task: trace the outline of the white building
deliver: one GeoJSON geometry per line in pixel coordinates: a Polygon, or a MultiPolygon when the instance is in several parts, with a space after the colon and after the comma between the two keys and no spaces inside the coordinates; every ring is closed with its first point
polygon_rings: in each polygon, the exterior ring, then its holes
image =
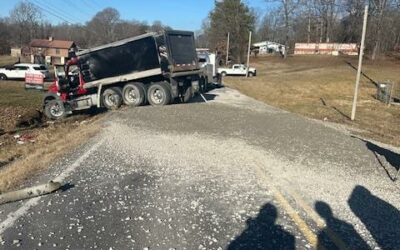
{"type": "Polygon", "coordinates": [[[275,53],[279,53],[280,49],[280,47],[284,47],[284,45],[275,42],[267,41],[261,41],[263,42],[255,43],[252,46],[259,49],[259,54],[266,54],[275,53]]]}

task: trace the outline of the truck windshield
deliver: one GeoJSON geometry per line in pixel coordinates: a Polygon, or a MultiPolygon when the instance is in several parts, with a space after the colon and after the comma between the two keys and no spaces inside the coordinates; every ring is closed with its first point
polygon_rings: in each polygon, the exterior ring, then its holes
{"type": "Polygon", "coordinates": [[[169,39],[171,52],[172,54],[172,58],[175,64],[191,64],[196,60],[195,56],[193,52],[194,50],[193,37],[189,35],[173,34],[169,34],[169,39]]]}

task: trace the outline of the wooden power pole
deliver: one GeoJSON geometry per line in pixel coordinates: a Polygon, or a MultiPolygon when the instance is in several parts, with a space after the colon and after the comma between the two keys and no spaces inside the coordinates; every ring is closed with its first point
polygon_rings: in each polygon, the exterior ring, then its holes
{"type": "Polygon", "coordinates": [[[230,38],[230,34],[228,31],[227,40],[226,55],[226,65],[228,65],[229,55],[229,48],[230,38]]]}
{"type": "Polygon", "coordinates": [[[250,31],[249,36],[248,50],[247,57],[247,66],[246,73],[246,77],[248,77],[249,66],[250,54],[251,49],[251,45],[252,31],[250,31]]]}
{"type": "Polygon", "coordinates": [[[359,86],[360,79],[362,70],[362,64],[364,51],[364,47],[366,31],[368,14],[368,5],[366,5],[365,8],[363,25],[362,34],[362,36],[360,48],[359,59],[357,73],[356,79],[355,90],[353,101],[351,117],[351,121],[355,119],[356,107],[358,94],[359,86]]]}

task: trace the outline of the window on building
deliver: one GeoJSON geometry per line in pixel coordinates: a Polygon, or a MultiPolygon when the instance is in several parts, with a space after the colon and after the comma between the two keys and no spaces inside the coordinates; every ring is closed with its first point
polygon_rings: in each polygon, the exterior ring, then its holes
{"type": "Polygon", "coordinates": [[[56,49],[56,54],[59,55],[60,53],[60,49],[56,49]]]}

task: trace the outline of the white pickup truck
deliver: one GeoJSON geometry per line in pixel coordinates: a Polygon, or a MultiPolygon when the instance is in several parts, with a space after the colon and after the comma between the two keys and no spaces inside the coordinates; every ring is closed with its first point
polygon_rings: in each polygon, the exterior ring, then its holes
{"type": "MultiPolygon", "coordinates": [[[[231,75],[246,75],[247,68],[245,65],[241,64],[235,64],[230,68],[218,68],[218,73],[222,75],[222,76],[231,75]]],[[[256,69],[251,67],[249,67],[248,74],[250,76],[256,76],[256,69]]]]}

